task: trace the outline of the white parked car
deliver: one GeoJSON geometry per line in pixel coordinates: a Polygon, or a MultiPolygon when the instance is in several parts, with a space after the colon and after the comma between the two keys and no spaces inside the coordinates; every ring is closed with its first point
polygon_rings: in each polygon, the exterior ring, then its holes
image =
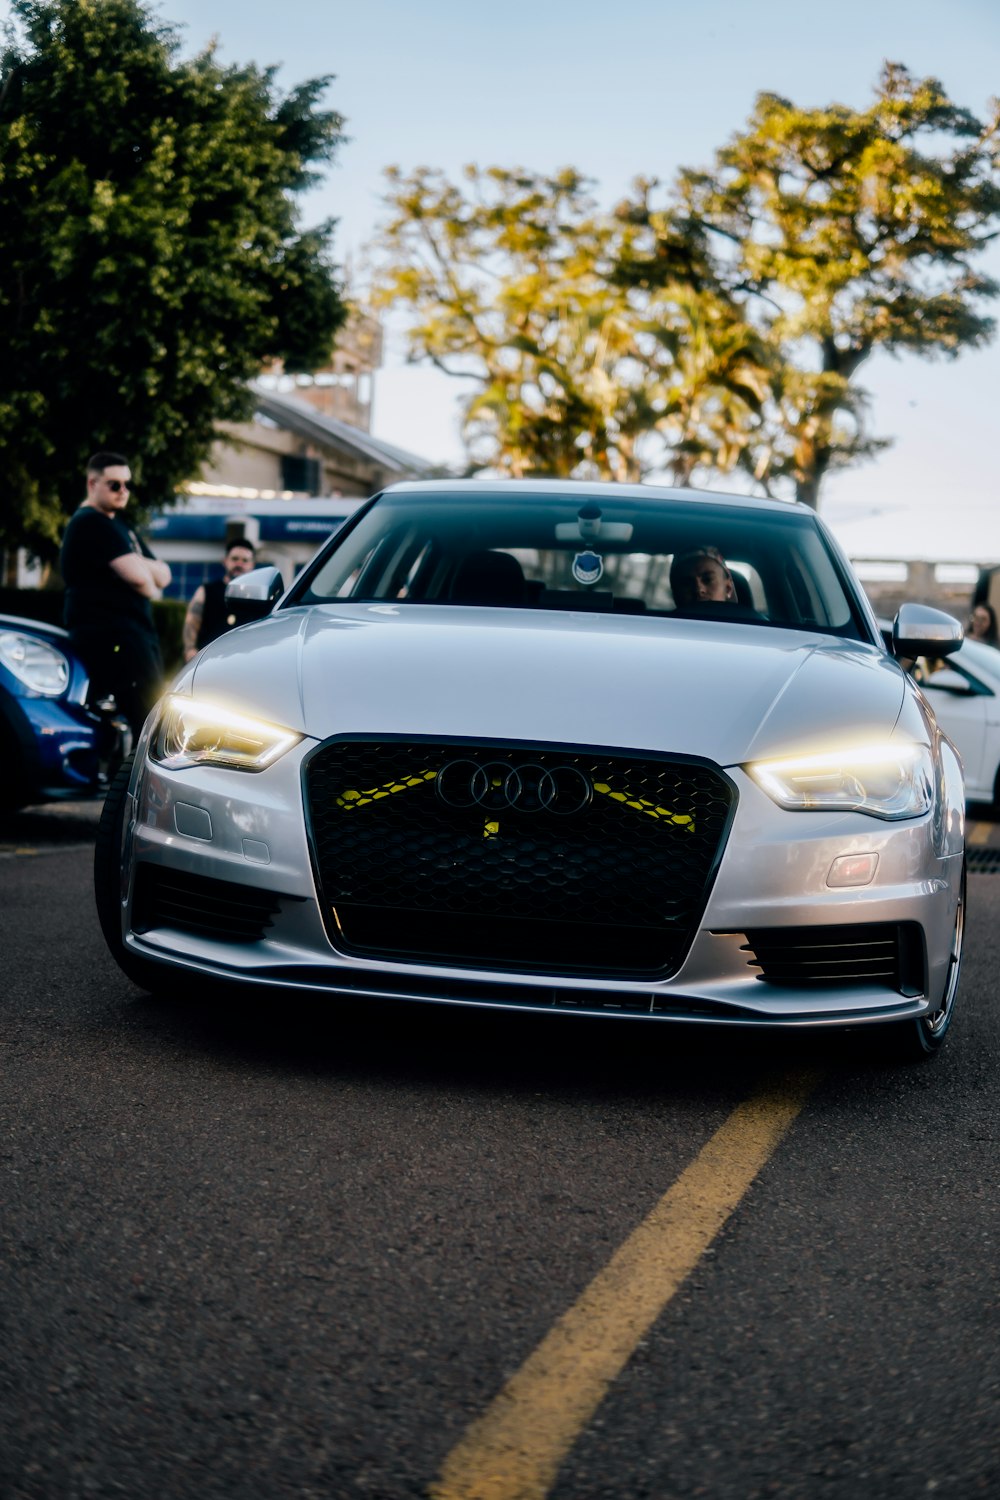
{"type": "Polygon", "coordinates": [[[977,640],[965,640],[957,652],[946,657],[923,657],[917,663],[914,674],[924,691],[938,722],[957,747],[963,760],[967,797],[969,801],[989,803],[1000,809],[1000,651],[977,640]]]}
{"type": "Polygon", "coordinates": [[[108,795],[96,852],[97,904],[106,938],[123,971],[148,987],[213,982],[264,993],[289,989],[370,1004],[395,999],[769,1029],[876,1026],[907,1056],[935,1052],[952,1023],[965,920],[964,790],[958,757],[899,658],[948,657],[961,643],[961,626],[939,611],[904,604],[895,622],[891,655],[852,569],[817,515],[803,506],[674,489],[527,481],[399,484],[360,509],[283,595],[273,568],[244,575],[226,591],[266,615],[210,644],[187,666],[146,726],[133,763],[108,795]]]}

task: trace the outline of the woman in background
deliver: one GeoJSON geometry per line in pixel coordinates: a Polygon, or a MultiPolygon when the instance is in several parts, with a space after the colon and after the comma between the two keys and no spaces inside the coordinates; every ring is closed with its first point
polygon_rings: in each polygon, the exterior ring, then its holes
{"type": "Polygon", "coordinates": [[[974,605],[964,632],[967,638],[977,640],[994,647],[1000,649],[1000,636],[996,613],[990,604],[985,602],[974,605]]]}

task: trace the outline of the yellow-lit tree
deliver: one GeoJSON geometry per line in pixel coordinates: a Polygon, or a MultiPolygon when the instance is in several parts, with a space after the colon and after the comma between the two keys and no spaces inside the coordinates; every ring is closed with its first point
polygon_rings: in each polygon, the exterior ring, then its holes
{"type": "Polygon", "coordinates": [[[388,173],[391,216],[382,233],[375,297],[379,305],[406,308],[410,354],[475,383],[464,409],[471,468],[489,467],[513,475],[541,474],[635,480],[654,468],[673,465],[679,478],[689,471],[692,433],[713,434],[719,464],[735,463],[747,415],[763,393],[753,357],[756,335],[738,320],[735,331],[724,298],[696,286],[691,269],[677,262],[671,282],[650,289],[639,274],[627,279],[618,272],[633,240],[644,232],[621,214],[598,212],[587,181],[570,169],[551,177],[518,170],[467,167],[462,186],[429,169],[388,173]]]}
{"type": "Polygon", "coordinates": [[[997,108],[983,121],[953,103],[934,79],[915,80],[898,64],[886,64],[869,108],[804,109],[772,94],[760,94],[747,128],[718,153],[711,171],[684,170],[665,194],[654,179],[639,179],[613,213],[598,211],[588,181],[571,168],[549,177],[522,170],[468,167],[459,186],[431,169],[389,173],[389,218],[379,242],[377,301],[407,311],[410,355],[475,382],[464,413],[471,469],[635,479],[664,468],[680,481],[741,467],[765,490],[816,505],[825,475],[872,454],[885,444],[867,431],[868,396],[855,377],[873,351],[954,356],[989,339],[995,326],[983,306],[999,289],[975,264],[1000,220],[997,108]]]}
{"type": "Polygon", "coordinates": [[[855,384],[856,373],[874,351],[953,357],[988,340],[995,328],[982,303],[998,294],[997,284],[975,267],[977,258],[996,230],[1000,207],[997,173],[998,106],[983,121],[953,103],[935,79],[916,80],[899,64],[886,64],[870,107],[859,111],[838,104],[807,110],[772,94],[760,94],[747,128],[718,153],[711,172],[683,171],[668,205],[658,214],[651,209],[648,191],[634,197],[629,214],[649,232],[646,278],[662,254],[656,246],[681,241],[700,246],[729,302],[758,334],[771,372],[770,391],[761,422],[741,450],[740,462],[761,482],[816,506],[825,474],[864,457],[882,445],[865,430],[866,393],[855,384]]]}

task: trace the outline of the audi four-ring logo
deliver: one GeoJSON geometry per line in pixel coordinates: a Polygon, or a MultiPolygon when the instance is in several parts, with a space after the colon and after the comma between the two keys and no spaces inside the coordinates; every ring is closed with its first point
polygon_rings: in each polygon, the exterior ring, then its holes
{"type": "Polygon", "coordinates": [[[579,813],[589,805],[593,795],[592,784],[580,770],[570,764],[547,768],[535,763],[515,766],[499,761],[482,764],[471,760],[455,760],[445,764],[436,777],[436,793],[447,806],[457,809],[478,807],[486,811],[513,809],[526,813],[544,811],[564,815],[579,813]]]}

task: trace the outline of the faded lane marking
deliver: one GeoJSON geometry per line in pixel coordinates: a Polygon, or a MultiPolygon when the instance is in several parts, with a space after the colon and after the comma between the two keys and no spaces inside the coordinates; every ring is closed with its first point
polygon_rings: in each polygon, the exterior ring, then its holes
{"type": "Polygon", "coordinates": [[[556,1480],[561,1462],[595,1413],[613,1381],[730,1216],[803,1107],[819,1074],[800,1073],[767,1084],[734,1111],[693,1161],[509,1381],[446,1459],[441,1476],[429,1491],[433,1500],[542,1500],[556,1480]]]}
{"type": "Polygon", "coordinates": [[[93,841],[82,843],[55,845],[42,847],[18,846],[0,844],[0,859],[12,859],[30,856],[43,856],[88,850],[92,851],[94,847],[93,841]]]}
{"type": "Polygon", "coordinates": [[[968,845],[985,845],[989,842],[992,825],[987,822],[977,821],[970,824],[967,828],[967,835],[966,840],[968,845]]]}
{"type": "Polygon", "coordinates": [[[28,844],[0,844],[0,859],[10,859],[39,858],[50,853],[79,853],[83,849],[89,849],[93,852],[93,837],[88,843],[74,844],[44,844],[36,849],[28,844]]]}

